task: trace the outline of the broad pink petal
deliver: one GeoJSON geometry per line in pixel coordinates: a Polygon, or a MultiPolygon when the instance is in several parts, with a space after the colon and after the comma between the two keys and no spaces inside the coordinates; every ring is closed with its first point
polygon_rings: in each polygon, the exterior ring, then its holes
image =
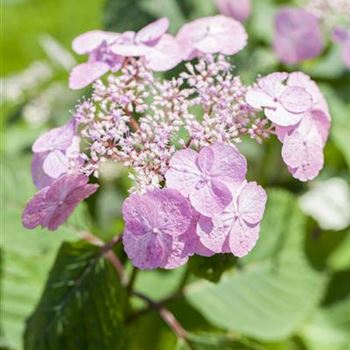
{"type": "Polygon", "coordinates": [[[144,44],[128,43],[116,43],[110,47],[110,49],[114,54],[127,57],[139,57],[147,55],[148,52],[149,54],[150,49],[151,48],[144,44]]]}
{"type": "Polygon", "coordinates": [[[285,89],[285,87],[284,83],[288,77],[288,73],[282,72],[277,72],[268,75],[259,79],[258,82],[258,86],[267,94],[273,98],[278,98],[281,96],[285,89]]]}
{"type": "Polygon", "coordinates": [[[176,40],[172,35],[164,34],[156,45],[152,47],[150,47],[146,54],[146,59],[148,63],[149,68],[154,71],[165,71],[169,70],[173,68],[182,61],[182,57],[181,48],[176,40]]]}
{"type": "Polygon", "coordinates": [[[323,95],[317,85],[309,76],[302,72],[294,72],[289,74],[287,85],[290,86],[296,86],[303,87],[312,97],[312,104],[311,109],[319,109],[323,111],[327,116],[330,120],[330,115],[328,105],[323,95]]]}
{"type": "Polygon", "coordinates": [[[190,194],[190,201],[194,209],[204,216],[211,217],[221,213],[227,205],[231,202],[232,198],[231,192],[225,184],[214,180],[214,181],[209,182],[198,188],[193,189],[190,194]]]}
{"type": "Polygon", "coordinates": [[[117,33],[97,30],[93,30],[82,34],[74,39],[72,43],[72,47],[75,52],[79,54],[85,54],[89,53],[98,47],[104,42],[110,44],[116,40],[121,35],[117,33]]]}
{"type": "Polygon", "coordinates": [[[318,56],[321,52],[324,46],[321,32],[318,20],[314,15],[301,8],[290,8],[282,8],[276,15],[275,20],[274,49],[281,61],[288,64],[292,64],[318,56]]]}
{"type": "Polygon", "coordinates": [[[243,22],[250,16],[251,10],[251,0],[216,0],[216,5],[220,12],[222,14],[226,16],[231,17],[241,22],[243,22]]]}
{"type": "Polygon", "coordinates": [[[254,108],[258,108],[265,107],[276,108],[277,104],[270,95],[269,95],[261,89],[259,88],[252,88],[247,91],[246,96],[246,100],[248,104],[254,108]]]}
{"type": "Polygon", "coordinates": [[[148,199],[149,206],[153,205],[156,213],[153,223],[160,231],[173,237],[179,236],[185,233],[190,225],[192,220],[192,210],[188,200],[176,190],[168,188],[160,190],[155,190],[147,192],[144,196],[148,199]]]}
{"type": "Polygon", "coordinates": [[[166,186],[178,190],[182,194],[187,197],[190,193],[195,185],[200,181],[201,174],[198,168],[195,163],[198,155],[198,153],[190,149],[184,149],[176,152],[173,156],[170,161],[169,168],[165,175],[166,181],[166,186]]]}
{"type": "Polygon", "coordinates": [[[69,162],[66,156],[62,151],[58,150],[54,150],[54,151],[48,153],[48,154],[43,163],[43,167],[44,173],[50,177],[55,179],[62,175],[63,174],[68,172],[69,168],[69,162]]]}
{"type": "Polygon", "coordinates": [[[33,229],[42,223],[44,217],[51,214],[54,208],[47,206],[47,203],[45,202],[46,196],[48,190],[48,186],[34,195],[34,197],[27,204],[22,215],[22,220],[23,226],[29,229],[33,229]]]}
{"type": "Polygon", "coordinates": [[[49,176],[44,172],[43,167],[43,163],[49,153],[45,152],[43,153],[35,153],[33,154],[32,165],[32,176],[33,182],[35,185],[39,190],[48,186],[52,183],[55,179],[49,176]]]}
{"type": "Polygon", "coordinates": [[[69,88],[76,90],[81,89],[89,85],[109,71],[110,68],[108,64],[103,62],[92,62],[90,63],[84,63],[74,67],[70,75],[69,80],[69,88]]]}
{"type": "Polygon", "coordinates": [[[265,208],[267,197],[266,193],[262,187],[256,184],[256,182],[249,182],[242,188],[238,197],[238,210],[242,219],[249,224],[255,225],[261,221],[265,208]]]}
{"type": "Polygon", "coordinates": [[[276,124],[280,126],[291,126],[295,125],[302,119],[303,115],[302,113],[297,114],[289,112],[280,105],[278,105],[278,106],[275,110],[266,108],[264,112],[267,118],[276,124]]]}
{"type": "Polygon", "coordinates": [[[216,143],[210,146],[210,147],[214,154],[214,163],[210,171],[211,177],[218,181],[228,184],[237,183],[241,183],[245,178],[247,170],[247,162],[244,156],[240,153],[236,147],[219,142],[216,143]]]}
{"type": "Polygon", "coordinates": [[[153,269],[161,267],[165,264],[167,259],[164,247],[162,245],[159,238],[153,236],[153,234],[149,233],[143,236],[135,235],[127,230],[125,230],[123,236],[123,243],[125,251],[129,258],[136,267],[140,269],[153,269]]]}
{"type": "Polygon", "coordinates": [[[225,242],[229,234],[230,227],[224,223],[216,225],[215,228],[211,220],[211,219],[205,217],[201,217],[197,225],[197,234],[199,237],[202,244],[208,249],[214,252],[218,253],[222,253],[225,242]]]}
{"type": "Polygon", "coordinates": [[[141,43],[147,43],[145,44],[151,43],[151,44],[155,41],[159,39],[165,34],[168,29],[169,25],[169,21],[167,17],[163,17],[149,24],[139,31],[137,32],[136,37],[136,42],[141,43]]]}
{"type": "Polygon", "coordinates": [[[230,249],[233,254],[238,257],[242,257],[248,254],[252,249],[255,245],[259,236],[260,226],[258,223],[256,226],[250,227],[246,225],[240,220],[236,220],[234,224],[231,229],[229,237],[229,243],[230,249]]]}
{"type": "Polygon", "coordinates": [[[200,150],[200,151],[198,156],[196,160],[196,163],[201,172],[205,173],[209,173],[213,166],[214,162],[214,153],[211,147],[205,147],[200,150]]]}
{"type": "Polygon", "coordinates": [[[304,88],[295,86],[291,86],[286,88],[280,97],[280,101],[283,107],[288,111],[292,113],[303,113],[311,107],[312,101],[312,97],[304,88]]]}
{"type": "Polygon", "coordinates": [[[33,152],[38,153],[51,151],[56,149],[59,150],[66,150],[70,145],[74,136],[75,124],[73,120],[68,121],[63,127],[55,128],[45,133],[38,138],[34,143],[32,147],[33,152]]]}

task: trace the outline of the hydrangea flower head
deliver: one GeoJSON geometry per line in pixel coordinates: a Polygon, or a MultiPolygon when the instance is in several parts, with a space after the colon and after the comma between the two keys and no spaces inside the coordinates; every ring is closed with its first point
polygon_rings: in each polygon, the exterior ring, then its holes
{"type": "Polygon", "coordinates": [[[201,218],[197,227],[197,232],[203,245],[209,249],[217,253],[229,251],[236,256],[241,257],[247,254],[254,246],[258,238],[260,228],[260,224],[264,211],[267,197],[265,191],[258,185],[254,182],[248,182],[244,181],[240,186],[231,187],[232,193],[232,200],[222,213],[212,218],[210,223],[207,218],[201,218]]]}
{"type": "Polygon", "coordinates": [[[180,150],[170,159],[169,169],[165,175],[167,187],[176,189],[185,196],[189,198],[192,205],[200,214],[207,216],[212,216],[220,213],[232,200],[232,196],[228,186],[229,184],[242,182],[245,178],[247,168],[247,164],[245,159],[236,148],[219,142],[210,146],[202,148],[199,153],[191,149],[180,150]]]}
{"type": "Polygon", "coordinates": [[[247,92],[246,99],[249,104],[250,105],[255,108],[263,108],[266,117],[276,124],[282,126],[288,126],[295,125],[302,119],[304,112],[308,110],[312,103],[312,97],[308,91],[302,87],[295,85],[285,84],[288,77],[288,73],[273,73],[258,80],[257,87],[251,89],[247,92]]]}
{"type": "Polygon", "coordinates": [[[281,61],[287,64],[294,64],[304,60],[313,58],[319,55],[323,49],[324,44],[323,43],[322,35],[317,17],[302,8],[282,8],[277,14],[275,18],[274,49],[277,55],[281,61]]]}
{"type": "Polygon", "coordinates": [[[61,224],[65,222],[78,204],[96,191],[98,187],[98,185],[87,184],[88,179],[86,176],[79,174],[69,174],[61,177],[55,181],[49,186],[44,188],[37,193],[27,205],[23,213],[22,218],[23,225],[27,228],[32,229],[38,226],[45,227],[51,230],[56,230],[61,224]]]}
{"type": "Polygon", "coordinates": [[[195,57],[199,57],[205,54],[221,53],[225,55],[231,55],[235,54],[244,48],[247,42],[247,35],[245,30],[241,23],[229,17],[219,15],[217,16],[201,18],[184,25],[177,34],[177,39],[179,42],[183,51],[183,55],[184,59],[191,59],[195,57]]]}
{"type": "Polygon", "coordinates": [[[178,238],[188,230],[192,220],[192,211],[188,200],[177,191],[172,189],[155,189],[143,195],[134,194],[127,198],[123,205],[123,217],[125,221],[125,229],[123,237],[124,246],[127,253],[134,265],[141,269],[151,269],[159,267],[168,268],[181,265],[186,262],[188,257],[183,255],[184,245],[178,238]]]}
{"type": "Polygon", "coordinates": [[[241,22],[244,22],[250,16],[251,12],[251,0],[216,0],[216,5],[218,9],[221,14],[226,16],[231,17],[241,22]]]}

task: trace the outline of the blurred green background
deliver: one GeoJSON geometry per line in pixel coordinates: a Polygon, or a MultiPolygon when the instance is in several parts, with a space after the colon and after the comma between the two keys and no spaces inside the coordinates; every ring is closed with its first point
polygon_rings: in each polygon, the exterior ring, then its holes
{"type": "MultiPolygon", "coordinates": [[[[154,350],[191,349],[173,334],[153,310],[135,319],[126,321],[130,312],[143,306],[133,300],[128,300],[118,282],[113,287],[103,284],[114,280],[106,263],[89,275],[86,283],[73,288],[76,276],[64,271],[75,262],[77,251],[89,262],[96,252],[77,243],[80,233],[88,228],[105,241],[122,230],[120,208],[129,184],[125,170],[109,168],[101,180],[101,190],[85,205],[81,205],[70,221],[57,232],[48,232],[40,229],[29,231],[22,228],[20,216],[25,204],[35,192],[30,173],[31,144],[44,130],[61,125],[68,119],[77,100],[91,91],[69,91],[67,82],[70,69],[85,58],[73,55],[70,45],[73,38],[85,31],[98,28],[119,31],[136,30],[155,18],[169,16],[172,34],[189,19],[218,13],[212,0],[2,0],[1,137],[1,176],[2,180],[1,223],[1,349],[127,349],[154,350]],[[66,285],[53,297],[50,292],[58,282],[66,285]],[[48,274],[63,241],[71,242],[61,248],[48,282],[48,274]]],[[[252,82],[257,76],[280,70],[302,70],[316,80],[327,98],[332,114],[332,130],[325,152],[325,167],[317,179],[307,184],[298,182],[290,176],[281,160],[281,145],[272,139],[261,146],[247,140],[240,148],[248,159],[250,177],[268,189],[269,199],[260,239],[252,253],[239,261],[230,256],[191,259],[187,267],[168,272],[160,271],[142,272],[137,277],[136,288],[156,300],[161,300],[176,291],[184,278],[189,282],[182,295],[166,304],[192,336],[192,349],[350,350],[350,206],[349,202],[350,136],[350,72],[346,71],[340,58],[339,48],[329,41],[322,56],[297,66],[282,66],[271,51],[274,14],[281,5],[294,5],[293,1],[271,0],[254,0],[252,15],[245,25],[249,35],[249,46],[231,60],[246,83],[252,82]]],[[[126,260],[119,248],[116,252],[126,260]]]]}

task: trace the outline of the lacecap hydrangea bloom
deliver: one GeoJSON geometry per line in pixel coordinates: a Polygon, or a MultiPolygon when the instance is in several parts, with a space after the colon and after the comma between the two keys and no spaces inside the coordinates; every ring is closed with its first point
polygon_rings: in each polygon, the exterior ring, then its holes
{"type": "Polygon", "coordinates": [[[115,162],[129,169],[133,186],[129,189],[130,195],[124,202],[122,212],[125,223],[123,242],[126,253],[134,265],[140,269],[175,268],[186,263],[192,255],[210,256],[226,252],[241,258],[252,249],[257,241],[267,198],[265,190],[255,182],[247,179],[247,160],[236,146],[247,137],[259,143],[275,135],[282,143],[282,157],[293,177],[305,181],[313,179],[323,166],[323,148],[327,140],[330,124],[330,116],[326,102],[315,83],[303,73],[275,73],[258,79],[256,83],[246,87],[234,73],[227,57],[235,54],[246,46],[247,35],[242,24],[231,17],[219,16],[196,19],[181,28],[175,37],[166,33],[169,23],[165,17],[136,32],[116,33],[97,31],[88,32],[74,40],[73,47],[76,52],[89,55],[88,62],[73,69],[70,80],[71,87],[77,89],[93,82],[91,97],[78,103],[71,119],[65,126],[46,132],[33,144],[32,177],[39,191],[28,204],[23,213],[23,225],[30,229],[39,226],[54,230],[66,220],[78,203],[94,193],[99,185],[88,183],[89,178],[98,178],[105,162],[115,162]],[[153,72],[171,69],[182,61],[186,62],[184,71],[169,80],[159,77],[153,72]]]}

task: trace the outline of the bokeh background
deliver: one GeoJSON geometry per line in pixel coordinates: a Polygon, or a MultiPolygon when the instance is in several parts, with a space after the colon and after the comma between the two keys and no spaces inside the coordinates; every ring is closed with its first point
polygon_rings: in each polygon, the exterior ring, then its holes
{"type": "MultiPolygon", "coordinates": [[[[278,8],[285,5],[300,5],[304,1],[254,0],[252,16],[245,24],[249,37],[249,46],[231,60],[246,83],[252,82],[257,76],[280,70],[302,70],[317,81],[328,101],[332,116],[332,130],[325,151],[325,167],[317,179],[309,183],[301,183],[293,179],[282,162],[280,153],[281,145],[273,139],[260,146],[248,141],[240,147],[248,159],[250,176],[269,189],[269,202],[258,245],[249,256],[239,261],[231,257],[195,258],[190,261],[188,270],[181,268],[171,272],[155,271],[139,274],[136,283],[137,288],[158,300],[172,293],[185,274],[190,270],[192,284],[183,297],[169,303],[169,307],[189,332],[203,334],[195,349],[350,350],[350,197],[349,193],[350,145],[350,75],[340,58],[340,48],[326,37],[327,46],[321,57],[293,66],[283,66],[272,51],[273,19],[278,8]],[[227,337],[218,341],[214,334],[227,337]]],[[[129,184],[125,170],[117,168],[106,169],[101,181],[101,190],[85,206],[81,206],[70,222],[57,233],[42,230],[26,231],[21,224],[21,211],[35,191],[30,174],[31,144],[44,130],[65,124],[77,100],[91,91],[72,91],[68,89],[68,75],[71,68],[84,59],[73,54],[70,46],[73,38],[85,31],[98,28],[119,31],[136,30],[157,17],[168,16],[171,22],[170,32],[174,33],[182,24],[191,19],[218,13],[212,0],[2,0],[1,80],[2,154],[1,169],[2,187],[1,220],[1,349],[31,349],[39,349],[30,344],[28,334],[58,339],[60,330],[34,329],[28,326],[25,339],[26,321],[34,311],[40,298],[57,251],[63,241],[75,241],[88,222],[92,232],[105,241],[123,229],[119,210],[129,184]]],[[[155,312],[151,311],[125,327],[116,337],[123,337],[128,349],[157,350],[188,349],[180,343],[155,312]]],[[[101,349],[92,345],[70,345],[53,341],[54,346],[44,342],[40,349],[101,349]]],[[[77,308],[63,324],[61,331],[71,322],[80,322],[82,317],[96,318],[97,309],[88,315],[77,308]]],[[[83,321],[75,332],[93,332],[83,321]]],[[[117,340],[109,349],[121,349],[117,340]]]]}

